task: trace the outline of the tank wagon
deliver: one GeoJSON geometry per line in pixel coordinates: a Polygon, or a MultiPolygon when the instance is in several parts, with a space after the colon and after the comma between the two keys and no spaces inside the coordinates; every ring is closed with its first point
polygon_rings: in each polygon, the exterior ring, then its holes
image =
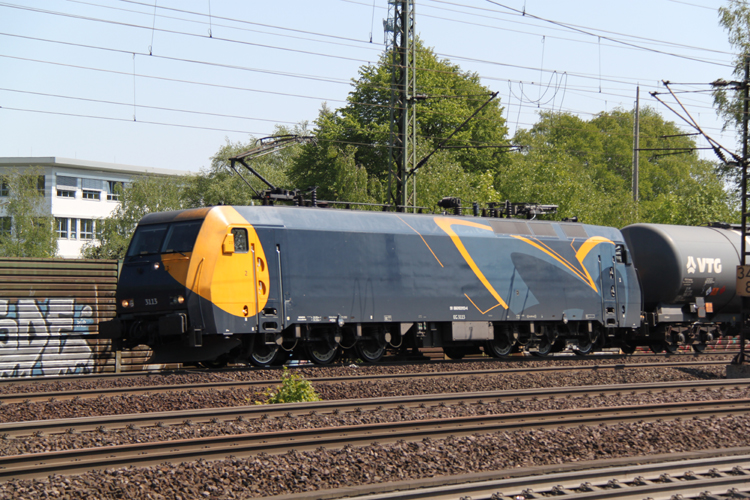
{"type": "Polygon", "coordinates": [[[741,228],[723,224],[714,224],[709,227],[696,227],[649,224],[636,224],[621,229],[627,245],[631,250],[641,285],[643,301],[643,324],[639,332],[638,344],[648,344],[656,352],[665,349],[673,351],[680,345],[692,345],[695,350],[702,351],[708,342],[724,334],[735,333],[740,318],[741,298],[735,294],[736,268],[740,261],[741,228]]]}
{"type": "Polygon", "coordinates": [[[366,361],[377,362],[389,348],[441,347],[452,359],[483,350],[497,358],[524,349],[542,356],[571,346],[579,355],[611,345],[631,353],[638,344],[671,349],[681,344],[694,344],[697,350],[735,323],[739,306],[729,279],[738,260],[739,235],[729,229],[639,225],[623,229],[564,222],[278,206],[220,206],[147,215],[140,221],[125,257],[117,290],[117,318],[100,326],[100,336],[113,339],[127,349],[143,343],[154,350],[153,362],[201,363],[211,366],[239,360],[267,366],[295,356],[326,365],[347,349],[366,361]]]}

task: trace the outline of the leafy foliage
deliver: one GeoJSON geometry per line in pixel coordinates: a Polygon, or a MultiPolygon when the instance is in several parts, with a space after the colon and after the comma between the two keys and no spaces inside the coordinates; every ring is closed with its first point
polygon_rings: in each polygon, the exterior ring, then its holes
{"type": "Polygon", "coordinates": [[[558,217],[578,216],[582,222],[620,227],[636,222],[648,222],[678,224],[700,224],[712,221],[733,221],[736,217],[736,204],[716,172],[718,165],[699,158],[695,152],[688,151],[696,145],[692,138],[683,136],[674,123],[666,121],[651,108],[641,110],[641,149],[666,149],[649,154],[641,153],[639,160],[639,204],[632,200],[632,142],[633,116],[631,112],[618,109],[607,113],[601,113],[589,121],[567,113],[542,113],[538,122],[530,130],[517,132],[514,142],[527,146],[523,153],[516,155],[511,165],[499,175],[496,184],[501,198],[560,205],[558,217]]]}
{"type": "MultiPolygon", "coordinates": [[[[384,53],[377,64],[362,66],[346,106],[334,112],[324,105],[315,123],[316,145],[307,145],[293,162],[289,174],[293,184],[300,187],[319,186],[318,198],[364,202],[386,202],[389,166],[393,164],[388,148],[390,134],[391,58],[390,53],[384,53]]],[[[467,118],[487,101],[491,92],[480,83],[478,75],[461,71],[458,66],[437,57],[431,49],[416,41],[416,65],[418,69],[416,80],[417,93],[427,97],[416,104],[417,128],[417,159],[422,158],[449,136],[467,118]]],[[[469,148],[475,145],[507,145],[507,130],[498,99],[488,105],[450,140],[442,154],[434,156],[428,164],[438,169],[458,168],[470,175],[497,172],[510,161],[504,150],[469,148]]],[[[431,206],[441,198],[418,193],[419,204],[431,206]]],[[[481,184],[478,178],[465,182],[466,186],[481,184]]]]}
{"type": "MultiPolygon", "coordinates": [[[[750,7],[745,0],[728,0],[727,5],[719,8],[719,23],[727,32],[730,45],[737,50],[734,60],[733,76],[735,80],[740,81],[744,80],[744,72],[745,58],[750,56],[750,7]]],[[[724,121],[724,129],[735,125],[739,131],[742,127],[743,93],[740,85],[717,85],[714,90],[713,95],[717,113],[724,121]]],[[[724,166],[721,173],[730,181],[739,184],[741,173],[740,169],[724,166]]],[[[742,144],[740,139],[740,149],[742,144]]]]}
{"type": "Polygon", "coordinates": [[[54,257],[57,252],[56,232],[53,226],[54,221],[45,202],[43,183],[43,170],[31,168],[22,173],[14,170],[0,177],[0,181],[7,186],[9,190],[5,210],[6,216],[11,219],[10,234],[0,234],[0,256],[9,257],[35,257],[39,258],[54,257]]]}
{"type": "Polygon", "coordinates": [[[101,220],[101,229],[98,242],[92,242],[86,245],[82,252],[85,258],[95,258],[118,259],[124,256],[135,228],[140,219],[148,213],[183,209],[189,207],[184,192],[186,184],[190,183],[192,179],[176,179],[172,177],[140,176],[120,190],[120,204],[112,213],[111,217],[101,220]]]}
{"type": "Polygon", "coordinates": [[[268,398],[266,404],[301,402],[309,402],[320,401],[321,399],[317,392],[315,391],[310,382],[306,380],[299,374],[293,374],[288,371],[287,367],[283,367],[282,384],[275,393],[269,388],[267,391],[268,398]]]}

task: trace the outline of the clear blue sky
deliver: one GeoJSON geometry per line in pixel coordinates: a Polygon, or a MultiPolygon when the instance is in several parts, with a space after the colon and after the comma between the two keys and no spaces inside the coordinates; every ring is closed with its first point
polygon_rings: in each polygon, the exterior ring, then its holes
{"type": "MultiPolygon", "coordinates": [[[[0,2],[0,156],[53,156],[195,171],[210,164],[210,157],[228,140],[235,142],[272,134],[275,124],[291,125],[315,119],[324,101],[332,108],[342,107],[360,65],[376,62],[384,47],[383,19],[387,17],[387,0],[180,0],[9,0],[0,2]]],[[[661,80],[695,84],[731,77],[732,56],[725,32],[718,25],[719,0],[453,0],[416,0],[416,30],[425,43],[463,69],[479,73],[485,86],[499,93],[511,132],[533,125],[540,109],[569,111],[585,118],[616,107],[632,109],[637,85],[641,85],[641,106],[652,106],[670,120],[680,120],[647,94],[662,89],[661,80]]],[[[732,150],[737,145],[734,131],[722,133],[708,94],[682,94],[683,103],[711,136],[732,150]]],[[[679,85],[680,90],[707,89],[705,85],[679,85]]]]}

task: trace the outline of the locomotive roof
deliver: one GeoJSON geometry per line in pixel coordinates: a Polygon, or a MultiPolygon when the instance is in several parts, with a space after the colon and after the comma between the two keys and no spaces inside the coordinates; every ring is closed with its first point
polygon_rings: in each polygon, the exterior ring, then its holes
{"type": "MultiPolygon", "coordinates": [[[[443,232],[435,223],[435,219],[446,218],[472,222],[484,226],[490,226],[495,234],[503,234],[528,235],[536,237],[567,238],[584,238],[592,236],[602,236],[614,241],[623,241],[620,231],[614,228],[569,222],[495,218],[436,214],[419,214],[306,207],[274,206],[232,206],[249,224],[260,227],[282,227],[299,230],[322,230],[364,232],[409,233],[416,232],[423,235],[443,232]]],[[[212,210],[225,210],[230,206],[216,206],[201,208],[148,214],[141,220],[141,224],[163,223],[181,220],[203,219],[212,210]]]]}

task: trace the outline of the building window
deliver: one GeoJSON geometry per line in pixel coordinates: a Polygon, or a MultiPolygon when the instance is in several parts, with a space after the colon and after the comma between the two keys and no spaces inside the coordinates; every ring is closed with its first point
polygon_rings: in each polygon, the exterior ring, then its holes
{"type": "Polygon", "coordinates": [[[68,227],[69,222],[67,218],[56,218],[56,230],[58,239],[68,239],[68,227]]]}
{"type": "Polygon", "coordinates": [[[0,237],[9,236],[11,235],[11,217],[0,217],[0,237]]]}
{"type": "Polygon", "coordinates": [[[44,196],[45,192],[45,190],[46,180],[44,175],[40,175],[37,179],[37,190],[40,195],[44,196]]]}
{"type": "MultiPolygon", "coordinates": [[[[55,218],[55,225],[58,239],[78,239],[78,219],[74,218],[55,218]]],[[[93,239],[84,237],[84,232],[86,228],[85,223],[86,220],[81,219],[81,239],[93,239]]],[[[93,221],[88,219],[90,232],[93,232],[93,221]]]]}
{"type": "Polygon", "coordinates": [[[71,190],[62,188],[61,187],[57,187],[57,196],[60,197],[75,198],[75,190],[71,190]]]}
{"type": "Polygon", "coordinates": [[[7,182],[6,181],[2,181],[0,185],[0,196],[5,197],[9,196],[9,186],[7,182]]]}
{"type": "Polygon", "coordinates": [[[76,192],[78,185],[78,177],[69,177],[58,175],[56,177],[56,184],[57,196],[60,197],[75,198],[76,192]]]}
{"type": "Polygon", "coordinates": [[[117,181],[107,181],[107,201],[119,201],[121,193],[124,187],[123,182],[117,181]]]}
{"type": "Polygon", "coordinates": [[[94,239],[94,219],[80,219],[80,240],[90,240],[94,239]]]}
{"type": "Polygon", "coordinates": [[[83,199],[94,200],[100,200],[100,191],[87,190],[83,190],[82,193],[82,197],[83,199]]]}

